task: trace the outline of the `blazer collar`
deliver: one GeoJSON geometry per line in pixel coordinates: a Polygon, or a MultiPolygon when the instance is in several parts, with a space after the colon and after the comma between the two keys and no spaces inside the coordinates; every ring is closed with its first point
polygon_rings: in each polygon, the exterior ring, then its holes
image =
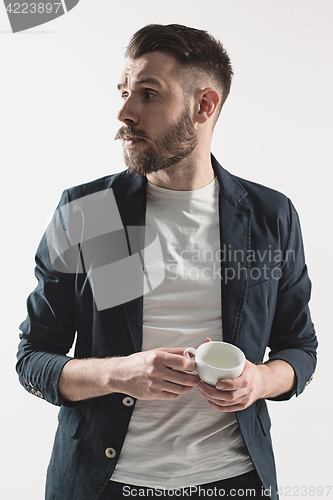
{"type": "Polygon", "coordinates": [[[234,176],[233,176],[219,164],[215,157],[211,154],[212,167],[217,177],[220,187],[220,197],[225,197],[229,199],[233,203],[236,205],[247,195],[247,192],[241,184],[237,180],[234,176]]]}
{"type": "Polygon", "coordinates": [[[116,178],[112,184],[112,188],[115,196],[123,202],[127,202],[131,198],[137,194],[144,194],[146,189],[147,180],[145,176],[134,174],[131,173],[129,169],[124,171],[117,174],[116,178]]]}
{"type": "MultiPolygon", "coordinates": [[[[132,174],[129,169],[119,173],[112,186],[115,195],[123,201],[126,201],[138,193],[144,193],[146,188],[147,178],[141,175],[133,174],[132,174]]],[[[221,196],[225,196],[236,204],[240,202],[247,194],[247,192],[241,184],[228,171],[223,168],[212,154],[211,155],[212,167],[217,177],[220,187],[221,196]]]]}

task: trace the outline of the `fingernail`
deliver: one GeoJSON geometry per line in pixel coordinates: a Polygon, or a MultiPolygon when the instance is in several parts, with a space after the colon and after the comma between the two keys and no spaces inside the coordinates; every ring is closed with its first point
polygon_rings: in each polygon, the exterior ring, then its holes
{"type": "Polygon", "coordinates": [[[206,391],[205,390],[205,388],[203,384],[201,382],[198,387],[198,389],[202,392],[206,391]]]}
{"type": "Polygon", "coordinates": [[[219,382],[216,384],[216,388],[220,390],[226,389],[225,388],[225,384],[219,382]]]}

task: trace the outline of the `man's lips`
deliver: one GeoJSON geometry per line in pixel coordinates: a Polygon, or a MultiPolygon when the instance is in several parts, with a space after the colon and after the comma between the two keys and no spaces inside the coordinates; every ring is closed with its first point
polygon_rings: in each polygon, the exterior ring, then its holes
{"type": "Polygon", "coordinates": [[[125,145],[132,145],[136,144],[145,140],[145,139],[137,137],[123,136],[123,140],[125,145]]]}

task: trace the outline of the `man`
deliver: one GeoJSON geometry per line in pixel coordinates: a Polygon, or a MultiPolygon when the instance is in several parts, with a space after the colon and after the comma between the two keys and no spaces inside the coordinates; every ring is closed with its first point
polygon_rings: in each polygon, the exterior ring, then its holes
{"type": "Polygon", "coordinates": [[[46,498],[91,500],[139,496],[177,496],[197,498],[206,496],[243,498],[247,489],[253,498],[277,498],[275,467],[269,431],[270,425],[265,399],[285,400],[302,392],[315,370],[317,343],[308,308],[310,285],[305,264],[299,222],[293,204],[281,193],[233,176],[223,169],[209,152],[214,126],[230,89],[232,71],[229,57],[221,44],[205,32],[177,25],[149,25],[136,32],[127,48],[125,67],[118,86],[122,103],[118,118],[123,124],[115,138],[123,140],[126,171],[65,191],[53,221],[41,242],[36,255],[38,286],[28,299],[28,318],[22,325],[17,367],[21,383],[31,392],[62,407],[46,484],[46,498]],[[242,375],[210,386],[200,381],[194,370],[196,362],[181,355],[186,347],[221,339],[242,349],[247,359],[242,375]],[[74,341],[77,332],[75,359],[66,356],[74,341]],[[267,345],[270,349],[270,361],[262,363],[267,345]]]}

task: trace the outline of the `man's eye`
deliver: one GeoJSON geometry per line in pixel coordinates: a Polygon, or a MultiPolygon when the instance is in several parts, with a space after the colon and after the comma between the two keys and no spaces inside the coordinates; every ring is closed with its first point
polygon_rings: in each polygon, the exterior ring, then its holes
{"type": "Polygon", "coordinates": [[[145,91],[144,94],[145,97],[150,100],[151,99],[157,96],[156,95],[154,92],[149,91],[145,91]]]}
{"type": "Polygon", "coordinates": [[[127,100],[128,94],[127,92],[123,92],[121,95],[121,98],[125,100],[126,98],[127,100]]]}

